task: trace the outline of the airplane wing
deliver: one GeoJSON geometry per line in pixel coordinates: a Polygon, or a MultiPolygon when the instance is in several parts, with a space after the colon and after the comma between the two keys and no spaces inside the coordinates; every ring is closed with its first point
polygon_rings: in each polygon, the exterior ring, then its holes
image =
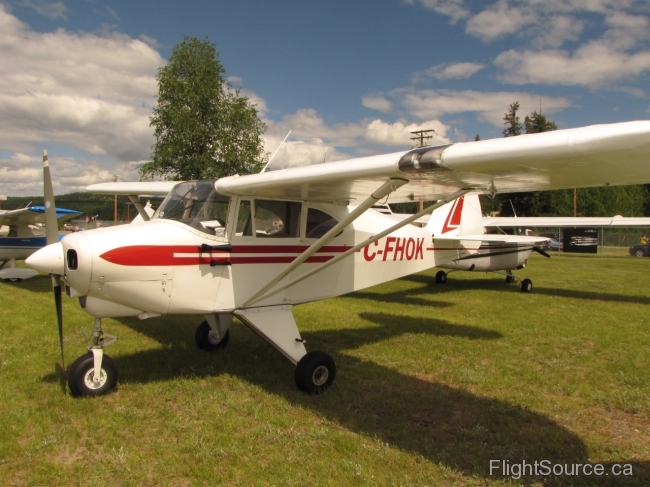
{"type": "Polygon", "coordinates": [[[221,194],[289,199],[347,204],[359,204],[390,178],[409,182],[392,192],[388,199],[389,203],[441,199],[461,189],[470,188],[486,194],[599,186],[650,183],[650,120],[615,124],[593,126],[512,137],[452,144],[448,146],[430,147],[389,154],[273,171],[258,174],[221,178],[215,184],[221,194]]]}
{"type": "Polygon", "coordinates": [[[628,217],[616,216],[614,217],[483,217],[483,225],[486,227],[499,227],[503,228],[512,227],[552,227],[556,228],[561,227],[571,227],[628,226],[645,226],[650,227],[650,218],[642,217],[628,217]]]}
{"type": "MultiPolygon", "coordinates": [[[[45,206],[29,206],[31,207],[14,210],[10,210],[0,214],[0,225],[13,225],[24,224],[45,223],[45,206]]],[[[62,222],[69,220],[82,214],[82,212],[60,208],[56,208],[57,219],[62,222]]]]}
{"type": "Polygon", "coordinates": [[[134,196],[166,196],[174,186],[183,181],[155,181],[151,182],[115,182],[101,183],[90,185],[85,189],[89,192],[99,194],[121,195],[134,196]]]}

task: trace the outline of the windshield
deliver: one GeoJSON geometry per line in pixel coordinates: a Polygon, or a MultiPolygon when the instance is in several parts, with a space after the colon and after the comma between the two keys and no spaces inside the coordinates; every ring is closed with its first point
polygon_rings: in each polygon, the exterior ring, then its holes
{"type": "Polygon", "coordinates": [[[180,183],[173,188],[156,212],[153,217],[178,221],[211,235],[224,236],[230,198],[218,194],[214,188],[214,180],[208,181],[180,183]]]}

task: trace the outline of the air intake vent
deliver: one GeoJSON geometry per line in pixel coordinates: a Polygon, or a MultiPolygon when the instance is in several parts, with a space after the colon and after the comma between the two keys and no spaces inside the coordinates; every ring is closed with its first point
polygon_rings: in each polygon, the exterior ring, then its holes
{"type": "Polygon", "coordinates": [[[71,270],[76,270],[78,265],[78,259],[77,252],[73,249],[69,249],[66,254],[67,268],[71,270]]]}

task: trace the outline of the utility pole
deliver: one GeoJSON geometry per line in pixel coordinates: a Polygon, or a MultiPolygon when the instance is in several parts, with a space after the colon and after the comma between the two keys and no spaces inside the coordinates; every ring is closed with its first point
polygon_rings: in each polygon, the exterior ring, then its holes
{"type": "Polygon", "coordinates": [[[577,188],[574,188],[574,199],[573,204],[574,208],[573,215],[575,217],[577,217],[577,188]]]}
{"type": "MultiPolygon", "coordinates": [[[[435,133],[435,130],[431,129],[427,130],[422,130],[410,132],[412,134],[416,136],[411,138],[411,140],[419,141],[419,145],[416,145],[415,148],[421,148],[425,147],[425,142],[424,144],[425,139],[432,139],[434,135],[427,135],[435,133]]],[[[423,206],[423,201],[418,201],[418,211],[423,211],[424,207],[423,206]]]]}
{"type": "MultiPolygon", "coordinates": [[[[115,194],[114,199],[114,225],[118,224],[117,223],[117,194],[115,194]]],[[[114,174],[114,178],[113,182],[117,182],[118,178],[118,174],[114,174]]]]}
{"type": "Polygon", "coordinates": [[[419,145],[416,145],[415,148],[420,148],[425,147],[424,139],[432,139],[433,135],[424,135],[426,134],[435,133],[435,130],[431,129],[428,130],[422,130],[410,132],[411,134],[416,135],[415,137],[411,137],[411,140],[419,140],[419,145]]]}

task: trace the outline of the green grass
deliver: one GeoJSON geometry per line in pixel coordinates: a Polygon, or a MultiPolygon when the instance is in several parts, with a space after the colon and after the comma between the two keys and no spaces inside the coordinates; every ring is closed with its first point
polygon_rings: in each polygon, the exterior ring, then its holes
{"type": "MultiPolygon", "coordinates": [[[[626,249],[606,249],[602,256],[534,256],[518,275],[533,279],[533,293],[525,294],[495,274],[451,273],[447,285],[432,284],[435,270],[401,279],[351,295],[296,307],[293,311],[309,350],[321,349],[333,355],[338,367],[335,384],[322,396],[306,396],[295,389],[292,365],[244,326],[235,320],[228,349],[213,355],[199,351],[193,340],[198,317],[104,320],[104,330],[121,338],[107,350],[121,371],[117,392],[96,399],[74,399],[65,391],[57,368],[60,358],[49,278],[42,276],[17,284],[0,283],[0,486],[135,485],[421,486],[447,485],[648,485],[650,474],[650,260],[625,256],[626,249]],[[634,476],[525,477],[517,481],[488,473],[490,459],[575,463],[632,464],[634,476]]],[[[64,301],[66,363],[71,363],[89,344],[93,321],[68,297],[64,301]]]]}

